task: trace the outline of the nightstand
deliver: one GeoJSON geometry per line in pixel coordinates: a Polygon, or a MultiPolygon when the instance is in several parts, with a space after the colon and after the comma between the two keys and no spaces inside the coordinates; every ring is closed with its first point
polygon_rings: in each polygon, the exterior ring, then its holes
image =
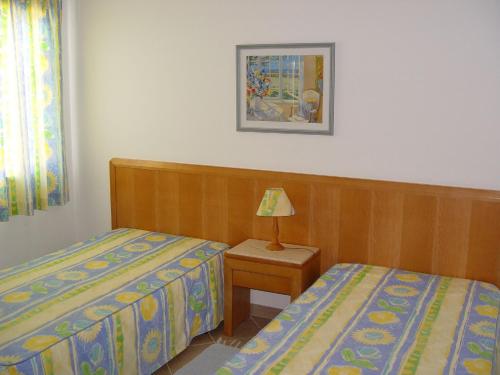
{"type": "Polygon", "coordinates": [[[232,336],[233,330],[243,321],[249,317],[250,307],[250,288],[275,293],[290,295],[292,300],[296,298],[314,282],[319,276],[320,257],[318,248],[300,245],[284,244],[285,249],[281,251],[270,251],[264,247],[270,242],[253,239],[249,239],[225,252],[224,257],[224,335],[232,336]]]}

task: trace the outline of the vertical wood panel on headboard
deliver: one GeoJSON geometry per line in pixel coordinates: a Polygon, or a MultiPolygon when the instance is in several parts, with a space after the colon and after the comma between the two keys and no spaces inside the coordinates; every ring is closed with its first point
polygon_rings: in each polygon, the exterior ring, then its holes
{"type": "Polygon", "coordinates": [[[269,239],[271,234],[271,220],[254,215],[264,191],[268,187],[284,187],[296,210],[296,216],[280,219],[281,241],[316,246],[321,249],[321,266],[323,271],[336,262],[354,262],[396,267],[416,271],[488,281],[500,286],[500,191],[495,191],[301,174],[135,160],[113,159],[110,163],[112,228],[130,227],[198,237],[224,242],[234,245],[248,238],[269,239]]]}

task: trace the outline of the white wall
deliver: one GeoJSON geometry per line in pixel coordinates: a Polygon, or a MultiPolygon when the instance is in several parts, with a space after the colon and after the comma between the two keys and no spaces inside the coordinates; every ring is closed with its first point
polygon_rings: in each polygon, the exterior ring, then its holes
{"type": "Polygon", "coordinates": [[[78,160],[76,153],[75,138],[78,131],[76,113],[76,90],[75,81],[77,77],[75,61],[76,45],[76,4],[71,0],[63,0],[64,17],[62,34],[63,42],[63,86],[64,126],[68,164],[68,172],[70,180],[70,203],[62,207],[55,207],[45,211],[36,211],[35,216],[20,216],[11,218],[9,222],[0,223],[0,269],[29,260],[76,242],[76,218],[78,187],[77,181],[78,177],[76,165],[78,160]]]}
{"type": "Polygon", "coordinates": [[[110,227],[107,162],[112,156],[315,173],[357,177],[500,189],[500,2],[496,0],[350,1],[256,0],[248,2],[230,0],[208,1],[176,1],[154,0],[139,3],[135,0],[81,0],[82,61],[81,142],[83,200],[87,203],[79,213],[81,238],[110,227]],[[324,136],[242,133],[235,132],[235,45],[256,43],[327,42],[336,41],[335,136],[324,136]]]}

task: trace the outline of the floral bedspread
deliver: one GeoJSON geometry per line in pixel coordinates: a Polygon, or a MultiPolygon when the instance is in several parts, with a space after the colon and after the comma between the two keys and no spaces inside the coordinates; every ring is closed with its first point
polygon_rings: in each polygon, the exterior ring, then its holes
{"type": "Polygon", "coordinates": [[[0,270],[0,374],[60,374],[65,375],[150,374],[186,347],[194,336],[216,328],[222,319],[223,278],[222,261],[225,244],[191,238],[132,229],[118,229],[16,267],[0,270]]]}
{"type": "Polygon", "coordinates": [[[337,375],[402,374],[406,375],[419,374],[494,374],[497,359],[500,292],[496,286],[480,282],[404,271],[380,267],[356,264],[341,264],[333,267],[268,325],[237,354],[218,371],[217,375],[238,374],[322,374],[337,375]]]}

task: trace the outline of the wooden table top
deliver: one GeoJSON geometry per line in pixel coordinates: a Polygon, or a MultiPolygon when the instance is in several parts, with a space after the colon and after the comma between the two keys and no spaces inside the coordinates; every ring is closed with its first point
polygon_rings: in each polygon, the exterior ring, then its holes
{"type": "Polygon", "coordinates": [[[264,262],[288,264],[300,267],[312,258],[319,253],[319,248],[307,246],[290,244],[282,244],[286,249],[279,251],[270,251],[265,247],[270,241],[266,241],[253,239],[249,239],[224,252],[227,256],[237,258],[246,258],[254,260],[256,259],[264,262]]]}

